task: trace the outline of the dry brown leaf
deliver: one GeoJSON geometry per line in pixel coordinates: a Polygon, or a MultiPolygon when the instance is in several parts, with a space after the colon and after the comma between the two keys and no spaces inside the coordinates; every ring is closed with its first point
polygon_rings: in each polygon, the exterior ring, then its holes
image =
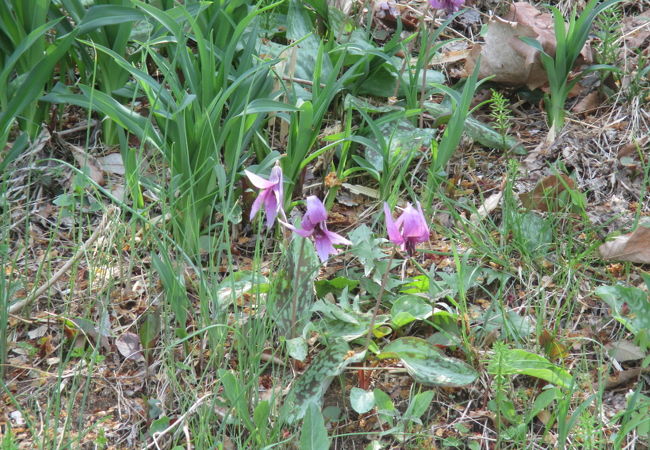
{"type": "Polygon", "coordinates": [[[572,109],[572,112],[579,114],[595,110],[602,102],[599,91],[593,91],[580,100],[572,109]]]}
{"type": "MultiPolygon", "coordinates": [[[[471,73],[480,54],[482,56],[479,77],[483,78],[494,75],[492,81],[517,86],[525,85],[529,88],[534,89],[543,86],[547,81],[546,73],[541,63],[537,50],[522,41],[519,37],[530,37],[539,41],[545,51],[551,55],[555,54],[556,43],[554,31],[554,22],[551,14],[541,12],[531,4],[523,2],[516,2],[511,7],[505,18],[496,17],[489,22],[484,45],[474,45],[466,62],[466,73],[471,73]]],[[[584,61],[590,62],[592,58],[590,49],[586,46],[581,52],[584,61]]]]}
{"type": "Polygon", "coordinates": [[[482,205],[478,208],[476,213],[472,213],[469,220],[473,223],[477,223],[481,220],[489,215],[493,211],[497,208],[500,202],[504,192],[497,192],[486,199],[482,205]]]}
{"type": "Polygon", "coordinates": [[[614,260],[645,264],[650,264],[650,223],[640,223],[637,229],[630,233],[615,238],[611,241],[603,244],[599,247],[599,252],[602,258],[614,260]]]}
{"type": "Polygon", "coordinates": [[[120,153],[112,153],[105,156],[97,158],[99,165],[104,172],[120,175],[125,175],[125,170],[122,157],[120,153]]]}
{"type": "Polygon", "coordinates": [[[558,210],[561,207],[559,195],[568,188],[575,189],[575,183],[568,175],[561,174],[560,177],[553,175],[548,176],[539,182],[533,191],[520,194],[520,199],[525,208],[532,210],[536,210],[545,212],[558,210]]]}
{"type": "Polygon", "coordinates": [[[633,17],[627,17],[622,21],[623,27],[624,38],[626,46],[631,49],[636,49],[640,47],[650,35],[650,10],[647,10],[642,13],[633,17]]]}
{"type": "Polygon", "coordinates": [[[126,358],[139,362],[144,362],[145,360],[142,352],[142,348],[139,336],[134,333],[127,332],[116,338],[115,344],[120,354],[126,358]]]}
{"type": "Polygon", "coordinates": [[[87,166],[88,170],[87,174],[89,178],[102,187],[105,183],[104,175],[99,163],[98,164],[97,158],[84,151],[81,147],[66,142],[66,146],[70,149],[75,160],[83,170],[87,166]]]}

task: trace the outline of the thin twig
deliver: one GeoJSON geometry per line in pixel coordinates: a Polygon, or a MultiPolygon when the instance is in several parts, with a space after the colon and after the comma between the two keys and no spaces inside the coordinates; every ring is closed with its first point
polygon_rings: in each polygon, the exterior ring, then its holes
{"type": "MultiPolygon", "coordinates": [[[[282,80],[286,81],[293,82],[300,84],[303,84],[309,86],[313,86],[313,82],[309,80],[292,77],[286,76],[281,76],[282,80]]],[[[319,84],[321,88],[325,88],[327,84],[321,83],[319,83],[319,84]]]]}
{"type": "Polygon", "coordinates": [[[176,427],[184,422],[190,414],[192,414],[203,402],[207,398],[213,395],[213,393],[209,393],[198,399],[183,415],[182,415],[173,423],[166,428],[162,431],[153,434],[153,442],[149,444],[146,448],[150,448],[154,446],[159,449],[158,439],[162,438],[163,436],[167,434],[176,427]]]}
{"type": "Polygon", "coordinates": [[[100,224],[89,238],[65,264],[44,284],[29,296],[11,305],[8,310],[9,314],[14,314],[18,312],[26,306],[46,292],[59,278],[69,270],[76,261],[80,259],[93,244],[108,228],[109,220],[117,209],[115,206],[109,206],[102,218],[100,224]]]}

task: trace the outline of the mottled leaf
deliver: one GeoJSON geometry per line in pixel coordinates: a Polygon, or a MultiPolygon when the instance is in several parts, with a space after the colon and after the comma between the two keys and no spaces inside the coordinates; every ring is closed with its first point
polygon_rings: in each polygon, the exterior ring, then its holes
{"type": "Polygon", "coordinates": [[[300,439],[300,450],[317,450],[321,449],[325,450],[329,449],[330,444],[322,413],[319,407],[312,403],[310,403],[305,416],[302,427],[300,439]]]}
{"type": "Polygon", "coordinates": [[[371,410],[375,405],[375,397],[373,391],[367,391],[361,388],[353,387],[350,392],[350,403],[355,412],[359,414],[363,414],[371,410]]]}
{"type": "Polygon", "coordinates": [[[287,397],[281,410],[281,415],[287,423],[291,424],[304,416],[310,404],[314,404],[320,408],[323,397],[334,377],[340,374],[346,366],[352,363],[361,361],[365,356],[365,351],[356,353],[351,351],[347,343],[341,339],[333,342],[316,356],[309,367],[294,383],[287,397]]]}
{"type": "Polygon", "coordinates": [[[300,361],[304,361],[306,358],[308,350],[307,343],[304,338],[300,337],[295,337],[297,338],[290,339],[286,341],[287,351],[288,355],[293,358],[300,361]]]}
{"type": "Polygon", "coordinates": [[[519,349],[505,349],[500,358],[495,358],[488,367],[488,372],[491,374],[512,375],[521,374],[539,378],[559,386],[569,388],[573,382],[571,375],[565,369],[553,364],[542,356],[519,349]]]}
{"type": "Polygon", "coordinates": [[[415,320],[424,320],[433,314],[433,307],[424,298],[414,295],[404,295],[394,301],[391,310],[391,320],[396,327],[402,327],[415,320]]]}
{"type": "Polygon", "coordinates": [[[400,359],[409,373],[417,382],[427,385],[454,386],[463,386],[471,383],[478,377],[478,373],[463,361],[443,355],[435,346],[423,339],[415,337],[403,337],[392,342],[383,348],[378,358],[382,359],[389,358],[396,358],[400,359]]]}
{"type": "Polygon", "coordinates": [[[615,319],[621,323],[631,332],[638,336],[642,332],[647,333],[650,328],[650,303],[647,292],[635,287],[621,286],[602,286],[596,289],[595,293],[612,308],[612,314],[615,319]]]}

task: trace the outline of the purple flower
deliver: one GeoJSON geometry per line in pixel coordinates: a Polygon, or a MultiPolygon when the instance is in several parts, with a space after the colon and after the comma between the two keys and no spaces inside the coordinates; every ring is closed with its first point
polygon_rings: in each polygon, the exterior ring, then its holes
{"type": "Polygon", "coordinates": [[[430,232],[420,205],[418,201],[416,210],[409,202],[397,220],[394,221],[388,204],[384,202],[384,209],[386,221],[386,227],[390,241],[404,249],[412,256],[415,251],[415,244],[428,241],[430,232]]]}
{"type": "Polygon", "coordinates": [[[301,222],[301,230],[287,223],[281,221],[279,222],[299,235],[305,238],[311,236],[314,240],[317,253],[322,262],[325,262],[331,254],[336,254],[337,250],[332,245],[339,244],[351,245],[351,242],[340,235],[328,230],[326,222],[328,216],[325,207],[319,198],[315,196],[309,196],[306,200],[307,206],[307,210],[301,222]]]}
{"type": "Polygon", "coordinates": [[[429,3],[432,8],[441,9],[445,9],[449,13],[457,11],[463,6],[465,0],[429,0],[429,3]]]}
{"type": "Polygon", "coordinates": [[[283,174],[280,165],[273,166],[269,180],[267,180],[247,170],[244,171],[251,183],[261,191],[251,207],[250,219],[252,220],[263,204],[266,215],[266,223],[267,227],[271,227],[278,213],[283,212],[282,207],[284,199],[283,192],[283,174]]]}

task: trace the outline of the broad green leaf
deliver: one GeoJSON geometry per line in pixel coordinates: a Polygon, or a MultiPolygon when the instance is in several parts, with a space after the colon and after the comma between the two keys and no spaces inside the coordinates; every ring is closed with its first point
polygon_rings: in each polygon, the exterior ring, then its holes
{"type": "Polygon", "coordinates": [[[647,292],[635,287],[617,286],[602,286],[596,289],[595,293],[612,308],[612,313],[614,318],[621,323],[631,332],[636,335],[643,333],[647,333],[650,328],[650,300],[647,292]]]}
{"type": "Polygon", "coordinates": [[[363,414],[371,410],[375,405],[375,397],[373,392],[362,389],[355,387],[353,387],[350,392],[350,404],[356,413],[363,414]]]}
{"type": "Polygon", "coordinates": [[[381,420],[387,423],[392,427],[394,424],[394,419],[400,416],[399,411],[395,407],[389,395],[379,389],[374,389],[373,392],[375,402],[378,415],[381,420]]]}
{"type": "Polygon", "coordinates": [[[141,20],[145,17],[144,13],[134,8],[125,6],[115,5],[93,5],[87,12],[78,26],[78,32],[82,34],[96,30],[98,28],[108,25],[115,25],[127,22],[133,22],[141,20]]]}
{"type": "Polygon", "coordinates": [[[521,243],[528,252],[534,256],[546,254],[552,241],[552,230],[550,222],[535,212],[529,211],[521,216],[518,230],[520,235],[515,238],[521,239],[521,243]]]}
{"type": "MultiPolygon", "coordinates": [[[[341,305],[334,304],[320,300],[314,304],[312,311],[322,313],[322,318],[314,324],[319,333],[330,338],[340,338],[346,341],[350,341],[366,335],[372,321],[372,312],[361,312],[348,307],[344,309],[341,305]]],[[[381,328],[388,320],[388,315],[378,315],[375,320],[375,332],[384,333],[381,328]]]]}
{"type": "Polygon", "coordinates": [[[149,432],[152,434],[156,433],[161,432],[166,429],[169,425],[170,421],[169,417],[165,416],[162,416],[152,422],[149,428],[149,432]]]}
{"type": "Polygon", "coordinates": [[[263,434],[267,428],[269,423],[269,418],[271,410],[271,406],[269,402],[265,400],[258,403],[255,407],[253,414],[253,421],[255,425],[257,431],[261,434],[263,434]]]}
{"type": "Polygon", "coordinates": [[[364,273],[367,277],[372,272],[376,265],[378,260],[386,258],[386,254],[381,250],[380,243],[385,242],[384,239],[375,238],[375,236],[370,229],[370,228],[365,225],[361,225],[347,235],[348,237],[353,244],[350,251],[360,260],[364,268],[364,273]]]}
{"type": "Polygon", "coordinates": [[[337,296],[341,294],[341,293],[344,288],[348,288],[348,290],[353,290],[359,285],[359,281],[350,279],[345,277],[338,277],[328,280],[319,280],[315,282],[315,285],[317,297],[322,298],[327,294],[332,293],[337,296]]]}
{"type": "Polygon", "coordinates": [[[300,440],[300,450],[327,450],[330,446],[330,441],[327,434],[322,413],[319,407],[312,403],[309,406],[302,425],[300,440]]]}
{"type": "Polygon", "coordinates": [[[365,358],[365,351],[355,353],[350,351],[348,344],[342,340],[336,340],[318,354],[308,368],[294,383],[282,406],[280,415],[286,422],[290,424],[304,417],[308,407],[313,404],[320,408],[325,393],[334,377],[339,375],[349,364],[361,361],[365,358]]]}
{"type": "Polygon", "coordinates": [[[463,386],[471,383],[478,377],[478,373],[471,367],[460,360],[443,355],[435,346],[423,339],[415,337],[403,337],[392,342],[383,348],[378,358],[382,359],[391,358],[399,358],[409,373],[417,382],[427,385],[454,386],[463,386]]]}
{"type": "Polygon", "coordinates": [[[420,417],[424,414],[429,407],[432,401],[436,391],[431,390],[417,394],[412,398],[406,411],[403,416],[405,420],[406,419],[419,422],[420,417]]]}
{"type": "Polygon", "coordinates": [[[414,295],[404,295],[395,300],[391,308],[391,319],[394,325],[399,328],[415,320],[423,320],[429,317],[433,314],[433,307],[424,298],[414,295]]]}
{"type": "Polygon", "coordinates": [[[545,358],[539,355],[531,353],[521,349],[504,349],[501,358],[493,360],[488,367],[488,373],[493,374],[511,375],[522,374],[542,379],[556,385],[567,388],[571,386],[573,382],[571,375],[564,369],[553,364],[545,358]]]}
{"type": "Polygon", "coordinates": [[[304,361],[307,357],[308,349],[307,343],[304,338],[300,337],[295,337],[297,338],[290,339],[286,341],[287,351],[290,357],[300,361],[304,361]]]}

